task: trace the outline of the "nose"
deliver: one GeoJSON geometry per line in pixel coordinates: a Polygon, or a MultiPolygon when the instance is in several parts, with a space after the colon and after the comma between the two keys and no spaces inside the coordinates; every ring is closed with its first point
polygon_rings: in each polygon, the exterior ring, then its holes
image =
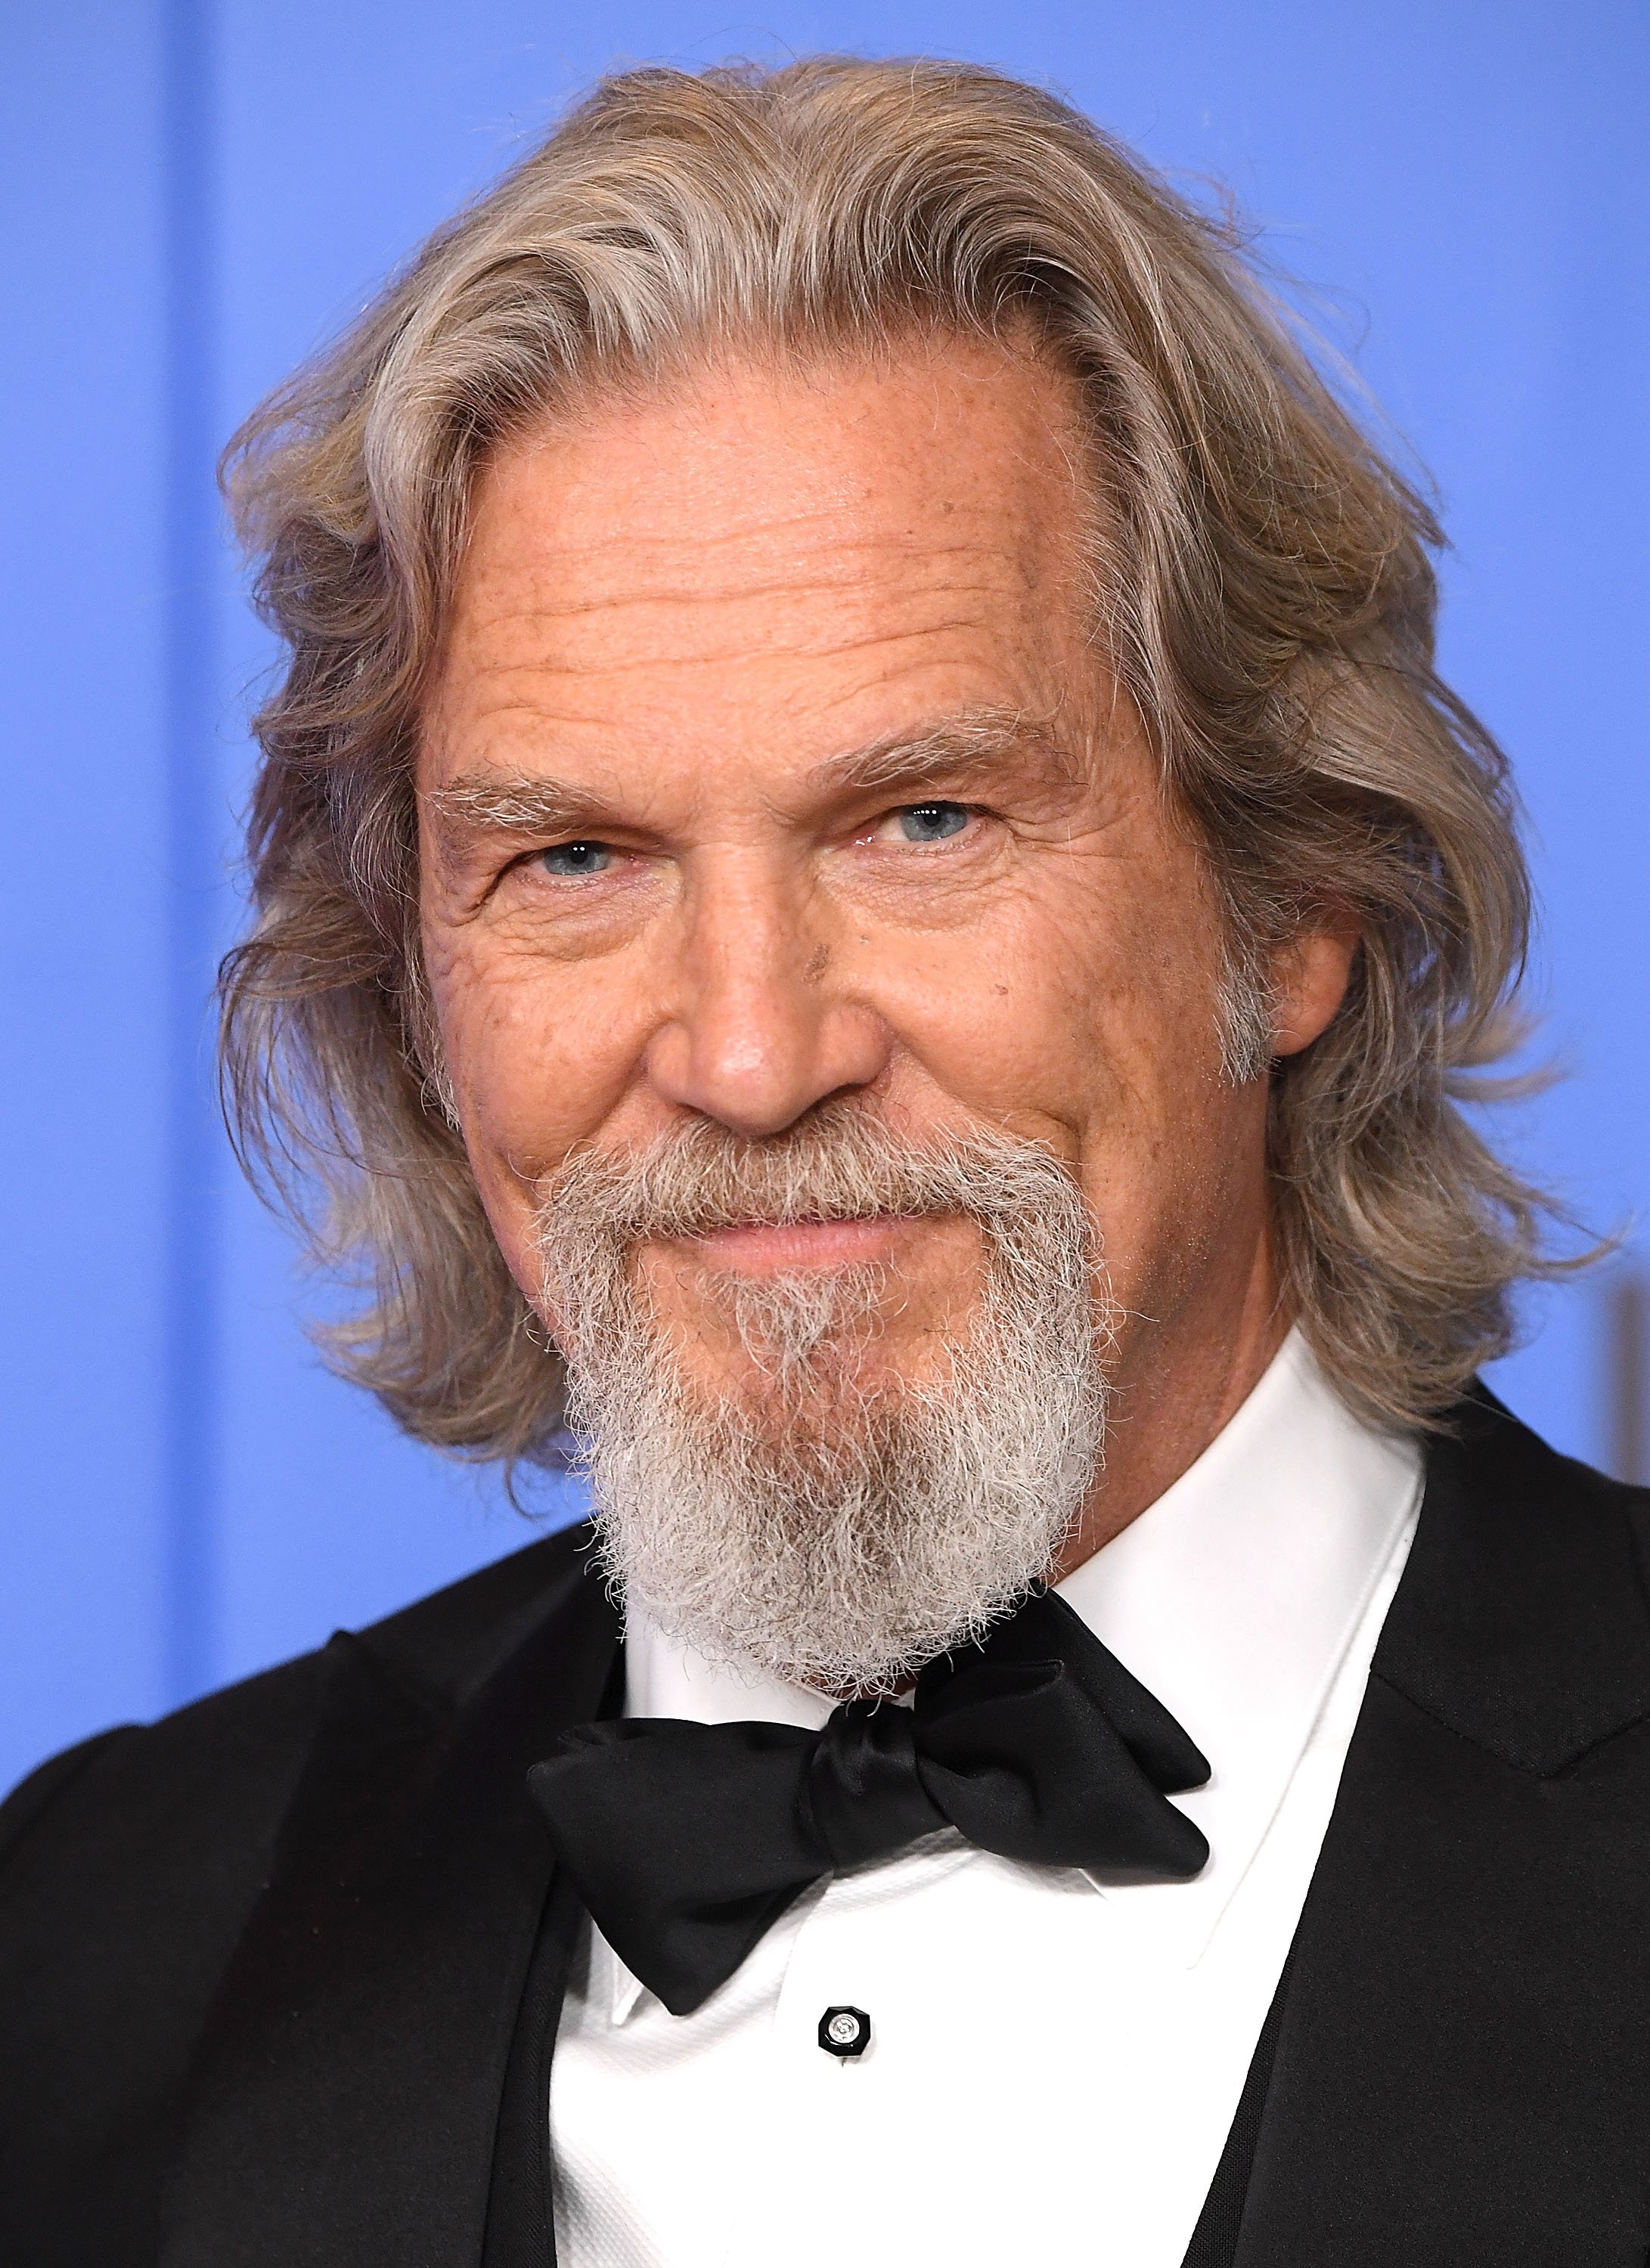
{"type": "Polygon", "coordinates": [[[803,891],[784,873],[707,874],[690,893],[674,1012],[658,1028],[647,1051],[646,1071],[656,1092],[669,1103],[702,1114],[752,1139],[778,1133],[830,1095],[873,1084],[888,1063],[892,1035],[873,1008],[843,991],[827,924],[810,918],[803,891]]]}

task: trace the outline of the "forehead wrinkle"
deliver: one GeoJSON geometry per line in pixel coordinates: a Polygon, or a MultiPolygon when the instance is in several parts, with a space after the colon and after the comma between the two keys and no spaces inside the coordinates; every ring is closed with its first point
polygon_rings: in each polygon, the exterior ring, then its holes
{"type": "MultiPolygon", "coordinates": [[[[508,520],[548,515],[556,529],[548,547],[575,561],[601,555],[618,544],[639,553],[692,549],[697,553],[800,539],[812,548],[836,549],[848,541],[853,549],[922,542],[923,539],[890,524],[874,525],[874,516],[885,504],[873,487],[857,494],[838,489],[818,502],[759,512],[748,509],[733,522],[700,527],[700,519],[726,502],[728,480],[737,480],[745,468],[741,455],[718,475],[689,536],[678,532],[683,502],[694,510],[693,493],[683,491],[676,466],[662,486],[638,497],[622,480],[581,482],[546,503],[512,499],[503,516],[508,520]],[[564,524],[585,515],[593,502],[600,505],[600,530],[585,539],[564,524]],[[615,511],[627,517],[627,525],[616,534],[613,523],[615,511]],[[855,532],[844,539],[845,524],[855,532]]],[[[944,515],[960,525],[972,523],[999,532],[1005,519],[1021,534],[1040,527],[1041,518],[1024,498],[991,499],[965,496],[952,499],[944,515]]]]}
{"type": "Polygon", "coordinates": [[[748,663],[779,664],[790,659],[824,660],[880,652],[891,657],[906,649],[960,635],[975,636],[982,626],[977,616],[954,611],[901,628],[881,625],[827,637],[821,629],[810,636],[755,636],[709,647],[674,648],[655,641],[642,651],[598,658],[578,654],[559,657],[550,653],[468,668],[461,673],[465,711],[488,718],[518,711],[531,716],[537,703],[530,688],[533,682],[596,684],[634,678],[639,670],[722,671],[748,663]],[[490,684],[501,688],[490,698],[486,689],[490,684]]]}
{"type": "MultiPolygon", "coordinates": [[[[840,502],[809,512],[800,511],[747,519],[735,525],[684,534],[680,527],[626,526],[616,532],[608,519],[600,533],[585,541],[561,533],[545,547],[549,551],[577,563],[621,549],[641,556],[691,550],[696,556],[762,547],[777,540],[802,541],[808,550],[865,549],[921,541],[891,528],[859,527],[851,536],[843,534],[843,522],[851,517],[853,505],[840,502]]],[[[668,499],[668,510],[681,521],[682,497],[674,492],[668,499]]],[[[996,526],[998,519],[982,510],[966,514],[996,526]]]]}
{"type": "MultiPolygon", "coordinates": [[[[800,574],[782,570],[709,590],[699,584],[659,581],[639,589],[621,585],[593,593],[582,591],[562,596],[543,592],[539,577],[529,594],[488,605],[489,580],[471,593],[465,612],[472,632],[490,632],[519,623],[572,621],[646,608],[717,609],[792,598],[859,596],[888,601],[876,579],[858,571],[858,557],[868,546],[842,547],[834,554],[835,571],[800,574]]],[[[905,595],[912,600],[962,594],[1000,599],[1005,580],[1022,585],[1031,579],[1007,549],[990,553],[978,545],[959,544],[940,549],[921,545],[902,547],[901,556],[930,559],[936,570],[957,561],[971,562],[975,571],[934,572],[905,595]],[[992,566],[1011,571],[992,573],[992,566]]]]}

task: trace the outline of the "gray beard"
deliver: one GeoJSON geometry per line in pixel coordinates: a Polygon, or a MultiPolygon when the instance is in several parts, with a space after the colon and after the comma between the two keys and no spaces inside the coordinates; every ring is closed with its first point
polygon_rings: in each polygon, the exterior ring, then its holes
{"type": "Polygon", "coordinates": [[[773,1140],[753,1144],[699,1121],[637,1157],[580,1153],[547,1185],[540,1219],[545,1303],[568,1366],[570,1427],[584,1444],[605,1569],[621,1592],[666,1631],[708,1657],[836,1694],[886,1690],[1009,1610],[1051,1566],[1093,1483],[1102,1449],[1112,1318],[1088,1211],[1072,1174],[1041,1148],[985,1129],[913,1148],[858,1104],[831,1103],[773,1140]],[[877,1267],[813,1270],[756,1281],[728,1274],[711,1289],[751,1369],[744,1385],[718,1391],[693,1378],[670,1328],[653,1311],[631,1257],[639,1241],[748,1224],[880,1215],[969,1215],[983,1235],[983,1285],[966,1329],[947,1342],[939,1377],[866,1379],[863,1358],[898,1291],[877,1267]]]}

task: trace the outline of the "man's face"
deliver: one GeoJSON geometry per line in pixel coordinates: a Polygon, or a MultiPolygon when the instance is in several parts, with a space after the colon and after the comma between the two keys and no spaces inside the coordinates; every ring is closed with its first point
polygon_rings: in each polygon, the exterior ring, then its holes
{"type": "MultiPolygon", "coordinates": [[[[532,432],[484,474],[420,759],[424,944],[447,1067],[479,1189],[507,1261],[530,1299],[543,1296],[535,1239],[546,1181],[578,1149],[630,1156],[689,1123],[710,1121],[745,1143],[784,1134],[829,1099],[856,1101],[913,1142],[985,1127],[1040,1144],[1073,1172],[1099,1226],[1119,1322],[1118,1378],[1150,1378],[1164,1333],[1198,1331],[1244,1294],[1263,1234],[1263,1086],[1221,1079],[1219,932],[1212,895],[1190,840],[1165,811],[1150,750],[1092,644],[1080,569],[1090,523],[1073,402],[1063,380],[1018,353],[953,342],[866,364],[786,372],[734,364],[659,395],[532,432]]],[[[730,1322],[729,1285],[875,1263],[890,1289],[858,1359],[910,1381],[935,1369],[979,1293],[982,1239],[971,1219],[948,1214],[764,1226],[644,1242],[633,1261],[649,1300],[711,1392],[739,1390],[749,1359],[730,1322]]]]}

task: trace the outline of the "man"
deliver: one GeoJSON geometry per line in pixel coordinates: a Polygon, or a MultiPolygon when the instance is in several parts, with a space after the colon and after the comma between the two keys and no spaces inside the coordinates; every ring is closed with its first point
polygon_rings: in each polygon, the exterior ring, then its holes
{"type": "Polygon", "coordinates": [[[1650,2250],[1650,1624],[1637,1557],[1646,1501],[1552,1455],[1473,1383],[1537,1256],[1540,1205],[1456,1110],[1459,1074],[1492,1057],[1525,934],[1526,888],[1497,750],[1433,674],[1432,520],[1336,404],[1221,233],[1056,100],[980,70],[824,61],[763,74],[640,72],[607,84],[245,431],[231,488],[291,666],[264,714],[252,840],[258,924],[225,971],[227,1088],[240,1136],[372,1293],[332,1352],[422,1439],[519,1464],[585,1443],[597,1521],[156,1727],[117,1731],[45,1767],[8,1808],[3,1900],[5,2258],[19,2263],[332,2264],[838,2262],[1642,2263],[1650,2250]]]}

